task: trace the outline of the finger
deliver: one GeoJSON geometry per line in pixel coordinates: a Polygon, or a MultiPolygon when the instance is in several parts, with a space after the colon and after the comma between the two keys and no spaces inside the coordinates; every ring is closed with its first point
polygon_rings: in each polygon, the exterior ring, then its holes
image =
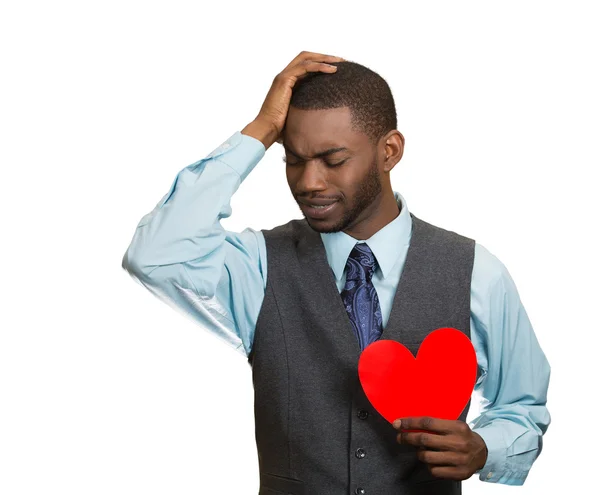
{"type": "Polygon", "coordinates": [[[336,71],[337,67],[326,63],[310,61],[305,61],[305,62],[284,71],[281,75],[287,79],[287,77],[292,77],[297,80],[302,78],[309,73],[316,72],[323,72],[332,73],[336,71]]]}
{"type": "Polygon", "coordinates": [[[419,460],[431,466],[437,465],[442,466],[460,466],[468,462],[465,455],[447,451],[435,451],[424,449],[422,449],[417,452],[417,456],[419,460]]]}
{"type": "Polygon", "coordinates": [[[421,416],[419,417],[415,417],[401,418],[400,422],[400,426],[396,426],[398,419],[394,423],[394,427],[403,430],[425,430],[443,434],[452,433],[460,430],[464,422],[456,420],[448,420],[430,417],[428,416],[421,416]]]}
{"type": "Polygon", "coordinates": [[[428,449],[434,449],[442,451],[455,450],[455,443],[451,437],[449,437],[429,432],[410,432],[402,431],[397,436],[397,443],[411,445],[417,447],[424,447],[428,449]]]}
{"type": "Polygon", "coordinates": [[[342,57],[305,51],[303,51],[292,60],[286,67],[287,68],[297,65],[300,62],[304,60],[309,60],[325,62],[335,62],[346,61],[342,57]]]}
{"type": "Polygon", "coordinates": [[[346,61],[341,57],[332,55],[310,52],[305,52],[306,54],[300,57],[300,60],[307,60],[305,59],[317,61],[333,62],[346,61]]]}

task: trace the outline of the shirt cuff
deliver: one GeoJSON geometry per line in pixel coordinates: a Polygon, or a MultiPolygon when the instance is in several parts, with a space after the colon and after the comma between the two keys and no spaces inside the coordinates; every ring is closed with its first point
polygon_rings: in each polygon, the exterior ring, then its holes
{"type": "Polygon", "coordinates": [[[233,135],[207,156],[207,158],[214,158],[227,165],[240,175],[242,181],[246,178],[264,156],[266,152],[264,144],[257,139],[241,133],[240,131],[236,131],[233,135]]]}
{"type": "Polygon", "coordinates": [[[507,449],[502,431],[502,426],[491,424],[478,429],[474,428],[473,431],[481,436],[485,443],[488,451],[487,459],[483,468],[477,472],[481,481],[519,486],[524,484],[529,471],[525,471],[510,469],[507,465],[507,449]]]}

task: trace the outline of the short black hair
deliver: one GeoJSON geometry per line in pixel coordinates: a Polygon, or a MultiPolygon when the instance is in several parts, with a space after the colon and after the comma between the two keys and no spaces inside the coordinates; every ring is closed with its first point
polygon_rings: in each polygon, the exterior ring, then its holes
{"type": "Polygon", "coordinates": [[[333,73],[314,72],[309,74],[297,81],[292,91],[290,105],[301,110],[318,110],[349,107],[352,115],[352,126],[354,130],[366,134],[375,146],[381,137],[391,130],[395,130],[397,126],[397,118],[394,99],[390,88],[386,81],[378,74],[365,66],[351,61],[330,63],[338,67],[337,71],[333,73]]]}

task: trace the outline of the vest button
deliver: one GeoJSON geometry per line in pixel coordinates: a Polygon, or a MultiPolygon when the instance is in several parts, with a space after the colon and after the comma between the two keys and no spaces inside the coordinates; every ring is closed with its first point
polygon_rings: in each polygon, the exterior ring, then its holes
{"type": "Polygon", "coordinates": [[[355,451],[355,456],[360,459],[364,458],[366,455],[365,449],[359,448],[355,451]]]}
{"type": "Polygon", "coordinates": [[[357,414],[360,419],[363,420],[367,419],[367,418],[369,414],[368,410],[360,409],[357,414]]]}
{"type": "Polygon", "coordinates": [[[365,489],[361,487],[357,487],[354,492],[355,494],[356,495],[365,495],[366,493],[365,489]]]}

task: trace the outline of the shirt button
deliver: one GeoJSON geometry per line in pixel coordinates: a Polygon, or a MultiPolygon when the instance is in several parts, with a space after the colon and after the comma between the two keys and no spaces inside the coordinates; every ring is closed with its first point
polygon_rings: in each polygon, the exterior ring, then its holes
{"type": "Polygon", "coordinates": [[[357,414],[360,419],[363,420],[367,419],[367,418],[369,414],[367,410],[361,409],[360,409],[357,414]]]}
{"type": "Polygon", "coordinates": [[[365,489],[361,487],[357,487],[354,492],[355,494],[356,495],[365,495],[366,493],[365,489]]]}
{"type": "Polygon", "coordinates": [[[225,143],[222,145],[222,149],[223,148],[225,149],[230,147],[230,144],[229,143],[225,143]]]}
{"type": "Polygon", "coordinates": [[[491,479],[493,475],[493,472],[489,472],[486,477],[486,479],[491,479]]]}
{"type": "Polygon", "coordinates": [[[366,453],[364,449],[360,448],[355,451],[355,456],[360,459],[364,458],[366,455],[366,453]]]}

